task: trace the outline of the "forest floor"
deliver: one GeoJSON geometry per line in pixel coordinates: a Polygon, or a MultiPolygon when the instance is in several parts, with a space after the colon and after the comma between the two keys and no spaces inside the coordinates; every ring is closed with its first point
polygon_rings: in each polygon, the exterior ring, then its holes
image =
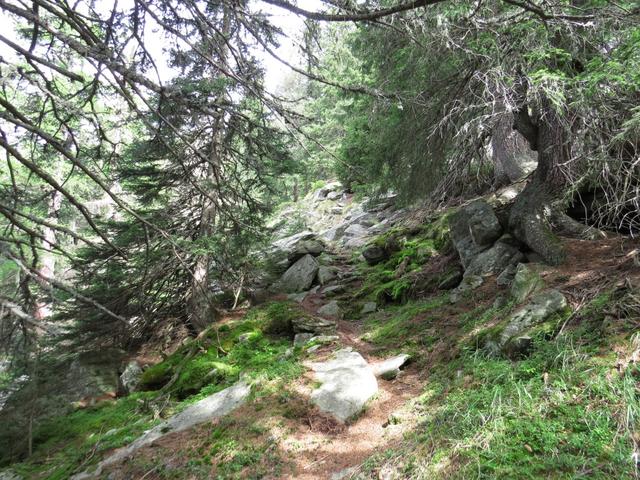
{"type": "MultiPolygon", "coordinates": [[[[274,478],[298,479],[511,478],[636,478],[636,445],[640,440],[640,367],[640,294],[639,243],[635,239],[616,237],[594,241],[562,239],[570,261],[559,267],[541,267],[540,274],[546,288],[560,290],[571,306],[571,314],[558,319],[554,327],[534,339],[534,351],[526,357],[515,359],[485,354],[479,347],[479,339],[521,306],[511,300],[495,302],[508,293],[491,280],[451,304],[448,291],[413,294],[412,285],[386,266],[369,266],[352,251],[334,252],[339,275],[350,278],[346,291],[326,298],[321,290],[308,294],[300,305],[277,295],[261,306],[229,313],[208,337],[195,344],[200,352],[188,362],[172,398],[158,397],[156,392],[144,392],[77,412],[51,423],[38,435],[34,458],[12,468],[28,478],[67,478],[132,441],[139,433],[173,412],[236,381],[242,364],[254,385],[250,401],[226,417],[165,437],[142,449],[126,461],[109,467],[102,477],[112,480],[137,479],[274,478]],[[360,415],[342,425],[307,401],[317,383],[306,362],[327,360],[336,349],[350,347],[371,364],[402,352],[412,355],[410,364],[393,380],[378,379],[379,390],[360,415]],[[345,315],[337,323],[338,341],[312,350],[297,347],[290,357],[291,338],[269,335],[264,325],[276,319],[305,314],[314,315],[330,300],[337,300],[345,315]],[[213,364],[225,374],[215,384],[197,383],[199,370],[210,371],[213,364]],[[378,301],[378,311],[367,315],[358,313],[364,301],[378,301]],[[238,341],[241,334],[252,334],[249,344],[238,341]]],[[[167,376],[185,357],[189,344],[178,340],[161,346],[171,354],[147,372],[167,376]]],[[[413,255],[431,240],[410,239],[396,260],[413,255]]],[[[161,361],[154,353],[162,342],[157,340],[138,352],[143,361],[161,361]]],[[[449,258],[435,251],[422,268],[449,258]]]]}

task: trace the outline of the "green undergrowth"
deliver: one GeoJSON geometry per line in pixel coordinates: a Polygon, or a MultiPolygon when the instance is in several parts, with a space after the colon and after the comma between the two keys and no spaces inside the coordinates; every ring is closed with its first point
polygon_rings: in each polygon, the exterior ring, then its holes
{"type": "MultiPolygon", "coordinates": [[[[240,377],[252,383],[252,400],[282,391],[283,387],[299,376],[303,370],[296,351],[290,351],[291,320],[302,313],[297,305],[286,302],[274,302],[249,311],[243,318],[210,328],[204,335],[188,343],[163,361],[147,369],[143,374],[144,387],[152,390],[133,394],[115,401],[76,411],[68,415],[51,419],[38,428],[34,435],[34,455],[25,463],[13,465],[13,469],[29,478],[65,479],[75,472],[81,471],[99,460],[102,452],[128,444],[153,424],[182,410],[190,404],[235,383],[240,377]],[[176,381],[165,390],[153,390],[161,387],[177,374],[176,381]]],[[[227,467],[234,469],[233,462],[227,467]]],[[[237,466],[243,463],[236,459],[237,466]]]]}
{"type": "Polygon", "coordinates": [[[611,375],[612,356],[592,357],[583,349],[575,347],[569,338],[560,343],[549,342],[539,345],[532,357],[518,362],[467,353],[452,363],[434,368],[419,404],[422,411],[419,427],[409,437],[405,446],[415,452],[405,464],[399,456],[403,449],[386,453],[391,459],[386,461],[401,469],[405,478],[501,478],[524,479],[547,478],[633,478],[631,431],[636,427],[628,424],[628,416],[635,419],[639,413],[634,371],[622,377],[611,375]]]}
{"type": "Polygon", "coordinates": [[[400,349],[407,354],[432,344],[435,338],[427,332],[433,327],[433,320],[438,313],[438,309],[448,301],[446,295],[425,300],[409,302],[403,305],[389,306],[382,311],[372,315],[366,319],[364,339],[382,349],[393,351],[400,349]]]}
{"type": "MultiPolygon", "coordinates": [[[[513,310],[513,304],[506,304],[499,308],[481,306],[458,317],[459,330],[449,342],[461,348],[455,358],[431,356],[428,377],[423,393],[413,404],[411,427],[401,443],[368,459],[362,467],[362,478],[378,478],[378,471],[393,472],[394,478],[521,479],[555,478],[635,479],[636,467],[632,458],[640,413],[640,395],[638,391],[639,368],[634,362],[622,371],[617,369],[614,348],[632,352],[640,346],[633,320],[620,319],[614,327],[606,324],[604,312],[611,309],[611,291],[595,297],[560,335],[557,328],[551,334],[534,336],[532,352],[529,356],[514,361],[502,355],[491,355],[475,348],[468,338],[471,332],[489,329],[513,310]]],[[[398,310],[386,332],[373,330],[380,340],[387,335],[396,336],[395,344],[425,341],[419,325],[439,314],[437,307],[424,313],[416,304],[404,310],[398,310]],[[411,328],[410,316],[421,318],[421,322],[411,328]]]]}
{"type": "Polygon", "coordinates": [[[68,479],[72,474],[81,471],[83,467],[92,463],[104,452],[130,443],[158,420],[154,418],[153,400],[156,394],[143,392],[130,395],[115,402],[104,402],[88,408],[76,411],[68,415],[50,419],[36,429],[33,437],[34,455],[27,462],[12,465],[12,469],[26,478],[46,478],[52,480],[68,479]]]}
{"type": "Polygon", "coordinates": [[[205,394],[209,394],[226,387],[238,380],[240,372],[251,378],[263,377],[268,378],[287,378],[298,373],[295,362],[281,360],[290,345],[291,324],[292,320],[304,314],[297,305],[289,302],[273,302],[251,310],[240,320],[229,322],[219,326],[213,326],[204,336],[186,345],[162,362],[151,367],[144,372],[142,380],[143,386],[150,389],[161,387],[177,374],[176,382],[167,389],[182,399],[195,394],[205,389],[205,394]]]}
{"type": "Polygon", "coordinates": [[[420,272],[421,268],[435,257],[449,251],[451,247],[448,221],[449,213],[445,213],[419,228],[396,227],[377,237],[370,243],[384,250],[388,256],[388,259],[376,265],[371,266],[360,262],[359,273],[364,281],[356,296],[372,299],[380,303],[399,303],[406,302],[411,296],[412,290],[415,286],[415,280],[410,274],[420,272]]]}

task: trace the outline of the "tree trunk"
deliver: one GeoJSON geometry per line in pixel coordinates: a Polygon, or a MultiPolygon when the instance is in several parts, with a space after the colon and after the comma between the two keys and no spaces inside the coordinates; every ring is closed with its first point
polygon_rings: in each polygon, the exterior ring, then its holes
{"type": "Polygon", "coordinates": [[[497,188],[510,184],[521,179],[526,175],[534,170],[537,162],[537,155],[529,146],[525,138],[521,135],[519,131],[513,129],[514,118],[512,113],[508,112],[504,112],[492,130],[491,143],[492,156],[494,163],[494,187],[497,188]]]}
{"type": "MultiPolygon", "coordinates": [[[[57,242],[56,230],[47,226],[42,226],[43,244],[43,249],[40,258],[40,265],[37,272],[44,278],[49,279],[55,279],[56,256],[52,251],[57,242]]],[[[51,194],[48,204],[47,221],[52,224],[58,223],[60,210],[62,202],[62,195],[59,191],[55,190],[51,194]]],[[[36,304],[34,315],[36,319],[41,320],[50,317],[53,313],[51,299],[49,297],[39,299],[36,304]]],[[[61,176],[59,170],[56,173],[56,179],[61,176]]]]}
{"type": "Polygon", "coordinates": [[[567,165],[571,157],[571,148],[570,137],[560,115],[548,100],[544,100],[535,121],[528,114],[526,107],[516,114],[515,128],[526,138],[533,149],[538,151],[538,165],[532,180],[517,198],[510,212],[509,225],[514,235],[551,265],[558,265],[564,261],[565,254],[559,239],[553,232],[554,224],[564,223],[575,226],[576,222],[566,218],[559,204],[566,187],[566,178],[560,170],[561,166],[567,165]]]}
{"type": "MultiPolygon", "coordinates": [[[[221,146],[224,139],[224,111],[219,111],[213,121],[213,137],[211,143],[209,160],[204,178],[203,187],[207,194],[203,196],[203,204],[199,232],[199,238],[208,238],[214,233],[218,204],[219,179],[222,165],[222,155],[221,146]]],[[[207,252],[196,256],[188,306],[190,323],[195,330],[200,332],[217,319],[218,315],[216,307],[213,303],[209,290],[210,278],[209,271],[211,263],[211,255],[207,252]]],[[[230,14],[225,6],[223,16],[222,35],[221,44],[213,48],[213,54],[219,56],[221,65],[227,66],[229,51],[225,40],[230,36],[230,14]]],[[[227,94],[221,94],[215,104],[220,104],[227,94]]]]}

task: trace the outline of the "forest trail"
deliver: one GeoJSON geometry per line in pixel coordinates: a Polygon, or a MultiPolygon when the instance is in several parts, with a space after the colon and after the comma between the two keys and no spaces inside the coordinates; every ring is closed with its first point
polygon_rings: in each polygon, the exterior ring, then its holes
{"type": "MultiPolygon", "coordinates": [[[[315,410],[301,420],[289,420],[285,428],[289,432],[281,445],[283,451],[292,461],[291,471],[278,478],[311,480],[316,479],[335,479],[350,478],[371,455],[400,439],[409,426],[407,422],[401,424],[395,420],[406,415],[406,404],[419,396],[423,389],[426,372],[409,363],[394,380],[378,379],[378,392],[369,402],[357,419],[344,425],[339,424],[329,416],[315,410]]],[[[332,317],[326,317],[336,321],[336,335],[340,338],[336,345],[325,344],[311,354],[310,360],[316,362],[328,360],[337,348],[350,348],[361,354],[371,366],[390,357],[389,353],[362,339],[364,328],[364,319],[348,320],[332,317]]],[[[319,310],[336,298],[323,294],[324,288],[347,283],[346,293],[351,294],[361,286],[361,280],[354,274],[356,267],[351,259],[353,252],[344,247],[335,257],[332,266],[338,268],[337,279],[307,295],[300,304],[309,315],[318,316],[319,310]]],[[[313,372],[308,369],[302,378],[295,382],[294,388],[307,403],[314,383],[313,372]]],[[[237,412],[241,416],[248,412],[237,412]]]]}

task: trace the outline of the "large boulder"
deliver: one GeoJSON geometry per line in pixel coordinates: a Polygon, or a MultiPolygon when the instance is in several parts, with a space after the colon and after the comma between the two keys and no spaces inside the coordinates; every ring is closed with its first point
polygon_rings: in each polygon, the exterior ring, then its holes
{"type": "Polygon", "coordinates": [[[464,276],[465,278],[472,275],[483,277],[493,275],[497,275],[504,271],[509,265],[516,264],[525,260],[525,258],[518,248],[504,241],[498,241],[490,248],[479,253],[470,261],[465,270],[464,276]]]}
{"type": "Polygon", "coordinates": [[[486,250],[502,235],[502,228],[498,219],[494,212],[493,208],[484,200],[478,200],[460,208],[450,219],[451,237],[454,245],[460,257],[462,265],[466,269],[477,255],[486,250]]]}
{"type": "Polygon", "coordinates": [[[149,445],[168,434],[185,430],[199,424],[212,421],[226,415],[240,406],[245,402],[249,395],[251,388],[247,383],[240,381],[233,386],[208,396],[190,405],[179,413],[150,429],[128,446],[118,450],[98,464],[97,468],[92,471],[86,471],[72,476],[71,480],[81,480],[99,477],[105,467],[121,461],[129,457],[142,447],[149,445]]]}
{"type": "Polygon", "coordinates": [[[318,283],[324,286],[332,280],[336,278],[338,271],[337,267],[325,266],[320,266],[317,275],[318,283]]]}
{"type": "Polygon", "coordinates": [[[312,255],[306,254],[296,262],[286,271],[278,282],[274,286],[275,290],[291,293],[304,291],[310,288],[315,278],[319,268],[318,263],[312,255]]]}
{"type": "Polygon", "coordinates": [[[319,308],[317,312],[320,316],[325,317],[335,318],[342,319],[343,317],[343,313],[337,301],[333,300],[319,308]]]}
{"type": "Polygon", "coordinates": [[[310,254],[316,256],[325,251],[325,244],[315,233],[309,230],[305,230],[296,234],[279,239],[273,242],[270,249],[264,254],[268,259],[270,264],[272,265],[271,269],[280,269],[280,274],[284,271],[293,263],[306,254],[310,254]]]}
{"type": "Polygon", "coordinates": [[[500,336],[501,345],[504,345],[512,339],[526,331],[532,326],[537,325],[554,315],[560,313],[568,307],[567,301],[563,294],[556,290],[549,290],[532,297],[531,302],[511,315],[506,326],[500,336]]]}
{"type": "Polygon", "coordinates": [[[536,334],[552,332],[560,321],[568,312],[569,308],[566,298],[558,290],[547,290],[532,297],[529,303],[509,316],[503,324],[492,329],[489,335],[485,336],[483,342],[486,349],[492,352],[501,352],[511,357],[519,357],[528,354],[533,344],[533,339],[536,334]]]}
{"type": "Polygon", "coordinates": [[[307,254],[314,256],[318,256],[325,251],[325,244],[319,239],[314,237],[297,242],[292,248],[292,250],[288,252],[287,257],[290,262],[295,262],[300,258],[307,254]]]}
{"type": "Polygon", "coordinates": [[[316,378],[322,385],[311,393],[311,400],[320,410],[334,416],[339,422],[344,422],[354,417],[362,411],[366,404],[378,391],[377,381],[372,369],[361,355],[348,349],[337,351],[333,359],[324,362],[311,364],[310,367],[314,370],[316,378]]]}

